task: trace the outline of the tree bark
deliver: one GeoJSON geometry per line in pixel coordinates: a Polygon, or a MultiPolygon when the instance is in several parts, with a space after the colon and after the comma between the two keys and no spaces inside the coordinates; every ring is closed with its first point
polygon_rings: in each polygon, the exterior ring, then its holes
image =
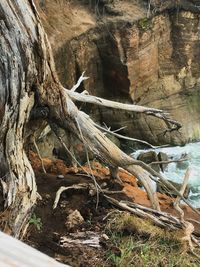
{"type": "MultiPolygon", "coordinates": [[[[1,33],[0,44],[0,59],[1,63],[0,70],[0,118],[1,122],[0,131],[0,160],[1,180],[6,198],[5,203],[8,213],[8,220],[4,225],[4,231],[8,231],[15,236],[19,236],[24,228],[37,198],[37,193],[34,173],[27,157],[25,149],[29,139],[36,138],[43,129],[48,123],[55,132],[60,127],[70,132],[78,137],[83,143],[112,168],[122,167],[132,173],[141,181],[145,188],[151,201],[153,208],[159,210],[159,204],[151,183],[151,174],[140,166],[136,166],[132,159],[111,142],[101,131],[97,129],[94,122],[90,119],[88,115],[78,109],[70,98],[65,88],[63,88],[58,79],[56,73],[52,54],[50,46],[34,4],[32,0],[6,0],[0,2],[0,29],[1,33]],[[31,115],[38,113],[34,110],[45,110],[45,115],[31,115]]],[[[156,112],[156,116],[160,117],[159,110],[150,109],[150,114],[156,112]]],[[[146,108],[140,107],[140,109],[148,110],[146,108]]],[[[169,120],[172,124],[175,122],[169,120]]],[[[100,101],[96,97],[95,100],[100,101]]]]}
{"type": "MultiPolygon", "coordinates": [[[[40,128],[37,124],[31,123],[32,127],[28,126],[31,111],[36,104],[36,100],[38,100],[38,88],[47,88],[48,83],[53,80],[53,76],[49,67],[49,52],[47,39],[32,1],[15,0],[9,1],[5,0],[0,2],[0,30],[1,32],[0,45],[0,119],[1,123],[0,128],[0,161],[1,181],[4,185],[4,194],[6,195],[5,206],[8,212],[8,216],[9,220],[4,223],[3,230],[11,233],[17,237],[25,226],[32,208],[36,201],[36,186],[34,173],[27,156],[24,148],[29,136],[36,133],[40,128]]],[[[40,105],[39,100],[36,105],[40,105]]]]}

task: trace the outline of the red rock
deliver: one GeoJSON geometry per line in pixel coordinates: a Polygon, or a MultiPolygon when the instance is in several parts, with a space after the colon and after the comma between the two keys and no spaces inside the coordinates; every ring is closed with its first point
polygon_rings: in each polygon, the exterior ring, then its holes
{"type": "Polygon", "coordinates": [[[132,186],[137,188],[138,187],[137,182],[135,177],[129,173],[125,171],[121,171],[120,169],[119,174],[119,176],[122,181],[131,185],[132,186]]]}
{"type": "Polygon", "coordinates": [[[146,192],[138,188],[132,186],[128,184],[124,184],[126,185],[124,186],[123,191],[127,197],[131,198],[133,202],[143,205],[147,207],[151,207],[151,204],[149,200],[146,192]]]}
{"type": "MultiPolygon", "coordinates": [[[[47,173],[56,174],[61,174],[63,175],[69,172],[69,168],[67,168],[67,167],[62,160],[53,160],[45,158],[43,158],[43,164],[47,173]]],[[[34,171],[39,172],[43,172],[41,160],[39,158],[37,154],[31,151],[29,153],[29,159],[31,162],[32,168],[33,166],[34,171]]]]}

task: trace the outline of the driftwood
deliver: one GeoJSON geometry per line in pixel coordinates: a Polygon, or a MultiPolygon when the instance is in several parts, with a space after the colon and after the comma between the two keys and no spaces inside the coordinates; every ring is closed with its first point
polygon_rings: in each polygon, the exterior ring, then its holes
{"type": "Polygon", "coordinates": [[[60,239],[60,246],[63,247],[73,247],[77,246],[84,245],[88,247],[100,248],[100,239],[101,237],[98,232],[87,231],[85,232],[70,233],[68,236],[62,236],[60,239]]]}
{"type": "Polygon", "coordinates": [[[21,266],[28,267],[69,267],[69,265],[62,264],[56,261],[48,256],[29,246],[20,241],[1,232],[0,233],[0,266],[3,267],[23,267],[21,266]]]}

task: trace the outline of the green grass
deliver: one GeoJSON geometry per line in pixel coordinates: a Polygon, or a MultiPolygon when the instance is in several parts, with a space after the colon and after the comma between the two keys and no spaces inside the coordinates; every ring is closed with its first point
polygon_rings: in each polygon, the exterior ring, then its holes
{"type": "MultiPolygon", "coordinates": [[[[114,215],[109,221],[106,228],[106,232],[110,238],[109,244],[105,258],[105,262],[104,267],[129,267],[133,266],[142,267],[180,267],[200,267],[200,264],[197,258],[185,251],[185,247],[181,240],[181,231],[167,232],[165,230],[153,225],[149,222],[121,211],[121,213],[114,215]]],[[[196,253],[200,255],[200,250],[196,249],[196,253]]]]}
{"type": "Polygon", "coordinates": [[[145,18],[143,19],[142,19],[138,21],[138,25],[139,29],[141,29],[143,31],[150,30],[152,27],[151,22],[152,21],[146,18],[145,18]]]}
{"type": "Polygon", "coordinates": [[[30,218],[29,222],[30,226],[31,224],[35,226],[38,231],[40,231],[41,230],[43,225],[40,217],[37,217],[35,213],[33,213],[31,218],[30,218]]]}

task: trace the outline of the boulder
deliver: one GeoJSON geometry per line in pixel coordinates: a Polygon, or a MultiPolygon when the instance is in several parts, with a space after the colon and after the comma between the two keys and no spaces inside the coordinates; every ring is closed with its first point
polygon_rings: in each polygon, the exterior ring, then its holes
{"type": "Polygon", "coordinates": [[[78,226],[84,222],[84,219],[78,210],[74,210],[73,212],[69,214],[65,223],[65,227],[66,226],[68,230],[70,230],[76,227],[77,226],[78,226]]]}
{"type": "MultiPolygon", "coordinates": [[[[189,161],[187,160],[185,161],[177,162],[176,167],[179,169],[185,170],[186,169],[189,167],[189,161]]],[[[181,159],[186,158],[188,156],[187,153],[183,153],[180,158],[181,159]]]]}
{"type": "MultiPolygon", "coordinates": [[[[150,151],[142,153],[137,157],[137,161],[138,160],[142,161],[147,164],[154,162],[158,162],[159,161],[157,153],[154,151],[150,151]]],[[[156,171],[158,172],[160,171],[160,167],[159,164],[154,165],[150,166],[156,171]]]]}
{"type": "MultiPolygon", "coordinates": [[[[159,162],[160,161],[168,161],[169,159],[167,154],[163,152],[159,152],[158,155],[159,162]]],[[[160,164],[160,167],[163,173],[166,169],[167,169],[168,165],[169,164],[160,164]]]]}

